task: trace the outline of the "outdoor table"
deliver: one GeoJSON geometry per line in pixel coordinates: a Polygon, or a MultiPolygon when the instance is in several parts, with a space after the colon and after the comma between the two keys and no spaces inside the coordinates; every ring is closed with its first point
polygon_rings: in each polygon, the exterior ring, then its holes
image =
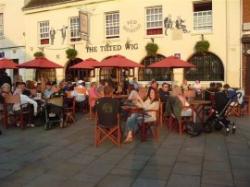
{"type": "Polygon", "coordinates": [[[211,101],[203,100],[191,100],[190,103],[191,106],[194,111],[195,111],[197,118],[199,118],[199,119],[203,125],[204,122],[204,117],[205,115],[204,110],[205,106],[211,105],[211,101]]]}
{"type": "Polygon", "coordinates": [[[128,95],[113,95],[113,98],[120,99],[127,99],[128,97],[128,95]]]}

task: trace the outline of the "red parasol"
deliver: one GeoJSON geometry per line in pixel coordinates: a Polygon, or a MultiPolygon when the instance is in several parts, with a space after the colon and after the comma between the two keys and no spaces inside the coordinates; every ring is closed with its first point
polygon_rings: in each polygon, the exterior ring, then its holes
{"type": "Polygon", "coordinates": [[[16,69],[17,68],[17,64],[12,61],[13,60],[7,59],[0,59],[0,69],[16,69]]]}
{"type": "Polygon", "coordinates": [[[32,60],[18,65],[17,67],[21,68],[34,69],[49,69],[62,68],[64,67],[51,61],[44,57],[39,57],[32,60]]]}
{"type": "Polygon", "coordinates": [[[90,58],[87,59],[81,62],[70,67],[70,68],[75,69],[94,69],[94,67],[99,65],[100,61],[99,63],[97,60],[90,58]]]}
{"type": "Polygon", "coordinates": [[[94,67],[107,67],[124,68],[131,68],[140,67],[144,67],[144,66],[129,59],[128,59],[125,57],[121,55],[114,55],[109,58],[105,59],[99,64],[94,67]]]}
{"type": "Polygon", "coordinates": [[[162,60],[149,65],[148,67],[151,68],[192,68],[196,67],[196,66],[190,63],[180,59],[174,56],[169,56],[171,57],[167,57],[163,59],[162,60]]]}

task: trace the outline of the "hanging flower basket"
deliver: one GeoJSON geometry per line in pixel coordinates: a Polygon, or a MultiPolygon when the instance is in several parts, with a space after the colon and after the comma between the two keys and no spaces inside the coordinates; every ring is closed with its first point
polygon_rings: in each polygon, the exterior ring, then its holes
{"type": "Polygon", "coordinates": [[[77,51],[75,49],[71,48],[67,49],[66,52],[67,58],[71,60],[76,58],[77,54],[77,51]]]}
{"type": "Polygon", "coordinates": [[[36,52],[32,55],[36,58],[43,57],[45,57],[45,54],[43,52],[39,51],[36,52]]]}
{"type": "Polygon", "coordinates": [[[147,50],[147,55],[150,56],[155,56],[156,55],[159,48],[157,44],[153,43],[149,43],[145,46],[146,52],[147,50]]]}
{"type": "Polygon", "coordinates": [[[210,46],[209,42],[206,40],[200,40],[202,41],[198,41],[195,46],[195,51],[198,53],[203,53],[208,52],[208,50],[210,46]]]}

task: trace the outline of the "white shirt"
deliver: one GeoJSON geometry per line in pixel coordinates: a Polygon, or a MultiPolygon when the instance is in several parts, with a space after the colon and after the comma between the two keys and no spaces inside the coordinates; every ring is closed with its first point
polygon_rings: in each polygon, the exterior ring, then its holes
{"type": "Polygon", "coordinates": [[[13,110],[16,111],[20,110],[20,104],[24,104],[28,103],[33,105],[34,113],[35,116],[37,113],[37,108],[38,106],[36,101],[32,99],[25,95],[21,94],[20,95],[20,99],[21,103],[17,103],[13,105],[13,110]]]}

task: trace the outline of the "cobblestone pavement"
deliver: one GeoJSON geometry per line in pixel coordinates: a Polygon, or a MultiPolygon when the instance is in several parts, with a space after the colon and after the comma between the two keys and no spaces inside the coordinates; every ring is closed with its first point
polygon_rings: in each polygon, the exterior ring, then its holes
{"type": "Polygon", "coordinates": [[[61,129],[59,128],[46,131],[41,127],[31,128],[24,130],[14,128],[3,131],[3,135],[0,136],[0,187],[17,187],[21,186],[30,187],[38,187],[42,186],[55,187],[86,187],[90,186],[125,187],[129,186],[138,187],[150,186],[181,187],[185,186],[192,187],[250,187],[250,117],[237,118],[238,130],[236,135],[231,135],[227,137],[221,132],[216,132],[209,134],[204,134],[195,138],[191,138],[187,135],[180,136],[174,132],[169,133],[165,128],[161,128],[161,137],[158,143],[151,140],[141,143],[139,140],[132,144],[125,144],[120,148],[115,147],[108,141],[96,149],[93,143],[94,141],[94,122],[82,116],[75,124],[67,128],[61,129]]]}

